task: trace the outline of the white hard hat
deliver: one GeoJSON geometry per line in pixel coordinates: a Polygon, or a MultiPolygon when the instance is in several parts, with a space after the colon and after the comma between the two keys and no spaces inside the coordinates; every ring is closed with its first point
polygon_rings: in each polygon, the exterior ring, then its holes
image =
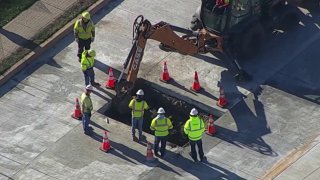
{"type": "Polygon", "coordinates": [[[144,91],[141,89],[139,89],[136,94],[136,95],[140,95],[143,96],[144,95],[144,91]]]}
{"type": "Polygon", "coordinates": [[[164,108],[160,107],[157,112],[159,114],[165,114],[165,112],[164,108]]]}
{"type": "Polygon", "coordinates": [[[93,86],[89,84],[89,85],[86,86],[86,90],[93,91],[94,87],[93,89],[93,86]]]}
{"type": "Polygon", "coordinates": [[[190,115],[194,115],[192,116],[198,115],[198,113],[197,109],[193,108],[190,112],[190,115]]]}

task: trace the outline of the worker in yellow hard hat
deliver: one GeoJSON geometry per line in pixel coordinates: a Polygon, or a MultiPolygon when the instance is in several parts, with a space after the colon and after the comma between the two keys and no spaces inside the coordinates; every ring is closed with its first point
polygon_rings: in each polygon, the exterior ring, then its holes
{"type": "Polygon", "coordinates": [[[85,81],[85,85],[88,86],[89,84],[89,83],[93,86],[100,86],[100,84],[95,82],[95,74],[93,69],[94,65],[94,61],[95,61],[94,57],[96,56],[96,52],[94,50],[90,49],[91,50],[87,50],[83,51],[81,59],[81,68],[83,72],[85,81]]]}
{"type": "Polygon", "coordinates": [[[78,44],[78,51],[77,55],[79,59],[79,63],[81,60],[81,55],[84,50],[89,50],[90,48],[91,42],[93,42],[95,38],[95,26],[92,20],[91,19],[89,12],[86,11],[81,14],[81,18],[80,18],[75,22],[74,27],[74,33],[75,39],[78,44]]]}

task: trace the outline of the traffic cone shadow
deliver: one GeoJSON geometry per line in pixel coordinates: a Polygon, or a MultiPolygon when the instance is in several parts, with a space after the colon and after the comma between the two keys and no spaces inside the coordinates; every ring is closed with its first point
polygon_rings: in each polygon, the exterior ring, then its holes
{"type": "Polygon", "coordinates": [[[76,98],[76,103],[74,113],[70,116],[73,118],[79,120],[81,120],[82,116],[82,115],[79,102],[78,98],[76,98]]]}

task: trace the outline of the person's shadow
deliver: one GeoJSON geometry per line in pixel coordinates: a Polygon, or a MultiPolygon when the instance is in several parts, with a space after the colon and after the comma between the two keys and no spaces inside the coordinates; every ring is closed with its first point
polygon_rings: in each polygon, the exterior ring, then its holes
{"type": "Polygon", "coordinates": [[[199,179],[235,179],[240,180],[245,179],[228,170],[212,163],[208,162],[206,158],[203,162],[200,162],[194,163],[193,160],[187,158],[180,154],[177,154],[173,152],[169,151],[167,151],[167,153],[163,160],[177,167],[182,169],[184,171],[191,174],[199,179]]]}
{"type": "Polygon", "coordinates": [[[278,154],[272,150],[272,148],[263,140],[262,136],[271,133],[270,127],[268,125],[265,114],[264,106],[259,100],[259,96],[262,92],[262,88],[260,87],[252,94],[245,96],[241,93],[238,90],[235,83],[227,83],[227,79],[228,74],[221,72],[221,85],[226,86],[228,90],[227,92],[233,92],[239,99],[240,97],[240,102],[230,109],[230,113],[233,119],[236,124],[238,131],[233,131],[227,128],[217,126],[217,134],[214,136],[220,139],[226,141],[239,147],[245,147],[252,150],[268,156],[277,156],[278,154]]]}
{"type": "Polygon", "coordinates": [[[39,47],[39,45],[35,43],[31,40],[27,39],[22,36],[15,33],[14,33],[2,28],[0,28],[0,33],[6,37],[10,40],[23,48],[30,49],[28,50],[33,50],[38,47],[39,47]]]}

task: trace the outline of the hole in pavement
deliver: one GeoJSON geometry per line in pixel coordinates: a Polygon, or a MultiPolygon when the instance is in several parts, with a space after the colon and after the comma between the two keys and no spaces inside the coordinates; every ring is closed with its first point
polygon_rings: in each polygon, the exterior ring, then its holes
{"type": "MultiPolygon", "coordinates": [[[[143,131],[150,134],[154,134],[150,129],[150,125],[153,118],[156,117],[158,108],[163,107],[166,112],[166,117],[170,117],[174,128],[169,136],[168,145],[172,147],[181,146],[185,145],[188,141],[188,140],[183,131],[183,127],[185,122],[189,119],[189,114],[191,110],[194,106],[174,97],[163,93],[156,89],[152,88],[146,80],[141,79],[137,79],[133,88],[131,95],[128,95],[120,99],[114,100],[110,107],[109,107],[105,113],[105,115],[113,119],[131,126],[131,110],[127,107],[130,101],[135,94],[138,89],[143,89],[145,94],[144,99],[151,108],[145,112],[144,116],[143,131]]],[[[201,117],[206,121],[208,113],[205,112],[198,108],[197,109],[201,117]]]]}

